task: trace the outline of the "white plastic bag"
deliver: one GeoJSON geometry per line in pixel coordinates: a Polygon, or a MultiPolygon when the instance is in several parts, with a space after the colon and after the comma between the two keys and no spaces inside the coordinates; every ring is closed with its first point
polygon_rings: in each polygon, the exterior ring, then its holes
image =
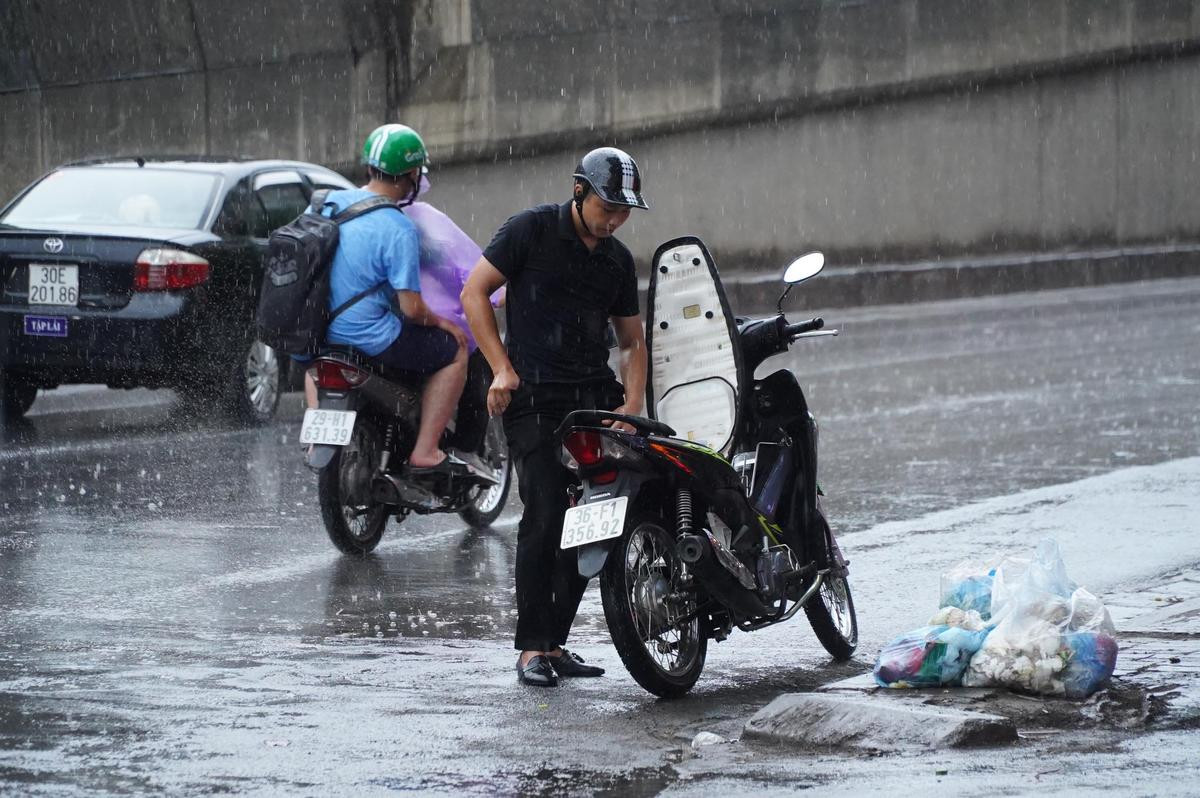
{"type": "Polygon", "coordinates": [[[940,576],[940,607],[956,607],[964,611],[977,611],[985,622],[996,615],[1002,608],[1012,591],[1014,583],[1019,582],[1030,561],[1025,558],[1009,556],[990,559],[986,562],[962,561],[940,576]]]}
{"type": "Polygon", "coordinates": [[[992,619],[996,624],[970,662],[963,676],[963,686],[1002,686],[1018,691],[1042,695],[1086,696],[1104,684],[1113,672],[1117,650],[1111,618],[1097,597],[1076,585],[1068,577],[1056,542],[1046,539],[1039,544],[1035,557],[1016,576],[1017,566],[999,567],[993,580],[992,619]]]}

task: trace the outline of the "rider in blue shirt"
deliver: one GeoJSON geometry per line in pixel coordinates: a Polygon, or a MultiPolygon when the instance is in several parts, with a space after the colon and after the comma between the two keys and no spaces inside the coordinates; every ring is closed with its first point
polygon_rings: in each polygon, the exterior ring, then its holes
{"type": "Polygon", "coordinates": [[[326,216],[373,195],[385,196],[397,203],[397,209],[382,209],[347,221],[340,227],[338,248],[331,265],[330,309],[335,308],[357,294],[377,284],[380,288],[341,313],[328,327],[327,342],[351,345],[391,368],[424,375],[420,425],[408,466],[416,471],[445,470],[457,466],[456,460],[440,450],[439,441],[460,399],[467,372],[467,340],[461,328],[433,311],[421,297],[419,277],[419,241],[416,227],[400,210],[416,198],[427,153],[420,136],[406,125],[390,124],[379,127],[368,136],[363,150],[370,180],[362,189],[332,191],[326,198],[326,216]],[[401,315],[394,313],[390,297],[394,297],[401,315]]]}
{"type": "MultiPolygon", "coordinates": [[[[341,226],[338,248],[331,263],[330,286],[330,308],[338,307],[354,296],[374,286],[381,286],[381,290],[371,293],[345,310],[332,320],[327,331],[327,342],[351,345],[372,357],[380,356],[401,334],[405,323],[393,312],[384,283],[396,291],[419,292],[419,246],[417,228],[397,207],[384,209],[350,220],[341,226]]],[[[332,191],[326,196],[325,216],[345,209],[356,202],[377,196],[366,188],[332,191]]]]}

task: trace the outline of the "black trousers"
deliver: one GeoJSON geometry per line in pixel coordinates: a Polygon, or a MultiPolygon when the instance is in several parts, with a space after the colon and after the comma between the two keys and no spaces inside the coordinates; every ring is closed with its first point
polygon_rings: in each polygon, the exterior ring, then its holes
{"type": "Polygon", "coordinates": [[[565,644],[588,580],[579,576],[575,549],[563,551],[559,546],[564,515],[568,505],[567,488],[577,480],[560,462],[561,444],[552,434],[567,413],[579,409],[615,409],[625,401],[620,384],[610,381],[577,385],[554,384],[522,385],[514,394],[504,418],[506,435],[517,474],[524,511],[518,527],[515,582],[518,616],[514,647],[519,650],[549,651],[565,644]]]}

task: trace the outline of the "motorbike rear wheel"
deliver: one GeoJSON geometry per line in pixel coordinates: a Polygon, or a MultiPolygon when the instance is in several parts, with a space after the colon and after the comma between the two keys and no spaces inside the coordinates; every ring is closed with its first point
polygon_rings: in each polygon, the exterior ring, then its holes
{"type": "Polygon", "coordinates": [[[615,647],[627,670],[637,683],[652,694],[665,698],[681,697],[692,688],[702,672],[706,656],[707,640],[696,617],[682,624],[676,620],[696,610],[696,595],[683,587],[683,564],[677,556],[673,540],[659,517],[634,515],[627,522],[627,531],[610,554],[600,578],[601,595],[606,621],[615,647]]]}
{"type": "Polygon", "coordinates": [[[845,577],[828,575],[818,592],[803,607],[816,636],[828,653],[837,661],[848,661],[856,649],[858,641],[858,625],[849,583],[845,577]]]}
{"type": "Polygon", "coordinates": [[[378,437],[369,423],[358,421],[348,444],[339,448],[327,466],[321,470],[318,481],[318,497],[323,523],[332,542],[343,554],[364,555],[374,550],[382,538],[390,513],[388,506],[372,502],[370,496],[371,480],[378,457],[378,437]]]}
{"type": "Polygon", "coordinates": [[[469,504],[459,512],[461,518],[474,529],[488,526],[496,520],[504,509],[511,485],[513,469],[501,419],[497,416],[489,419],[484,441],[483,458],[489,465],[500,471],[500,483],[487,488],[477,489],[469,504]]]}

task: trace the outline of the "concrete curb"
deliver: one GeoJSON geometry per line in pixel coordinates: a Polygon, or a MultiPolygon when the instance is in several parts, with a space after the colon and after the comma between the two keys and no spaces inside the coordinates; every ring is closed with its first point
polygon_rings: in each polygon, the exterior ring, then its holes
{"type": "MultiPolygon", "coordinates": [[[[839,267],[832,263],[819,277],[806,283],[796,291],[793,307],[829,308],[942,300],[1018,292],[1088,286],[1155,279],[1200,276],[1200,245],[1187,244],[1163,247],[1130,248],[900,264],[885,264],[867,267],[839,267]]],[[[730,271],[721,275],[734,312],[774,306],[783,289],[779,273],[730,271]]]]}
{"type": "Polygon", "coordinates": [[[899,697],[892,701],[887,697],[816,692],[786,694],[777,698],[753,716],[744,726],[744,735],[749,738],[809,747],[838,747],[877,751],[892,751],[916,748],[956,748],[1005,744],[1017,741],[1017,728],[1011,721],[1000,716],[945,707],[931,707],[899,697]]]}

